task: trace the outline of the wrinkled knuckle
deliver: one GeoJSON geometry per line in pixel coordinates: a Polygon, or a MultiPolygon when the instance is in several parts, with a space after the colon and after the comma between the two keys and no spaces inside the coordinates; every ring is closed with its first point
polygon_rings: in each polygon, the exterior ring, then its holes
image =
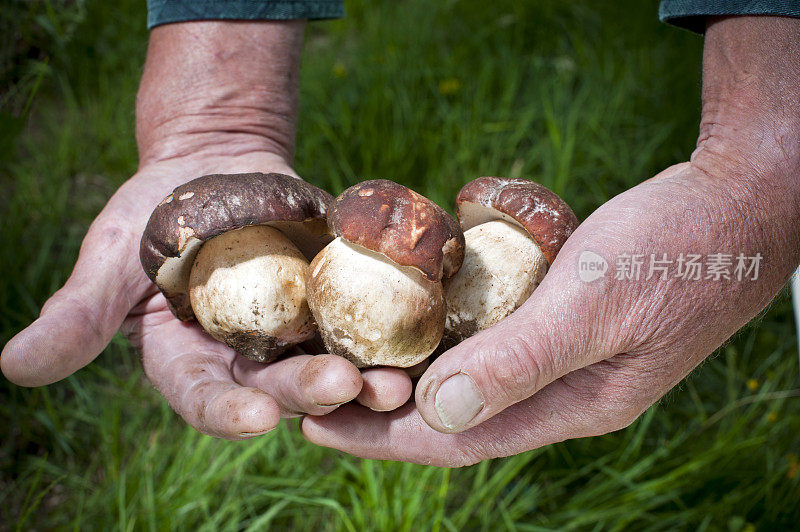
{"type": "Polygon", "coordinates": [[[548,380],[550,366],[547,362],[545,349],[540,349],[531,341],[518,336],[505,340],[496,350],[494,356],[488,357],[485,361],[485,372],[493,377],[499,393],[507,395],[509,399],[519,400],[520,395],[528,396],[543,386],[548,380]]]}
{"type": "Polygon", "coordinates": [[[206,396],[205,391],[217,381],[216,377],[212,371],[213,365],[219,361],[214,355],[191,353],[184,353],[175,356],[165,363],[159,364],[146,362],[144,367],[146,375],[156,387],[160,391],[173,403],[187,404],[191,399],[206,396]]]}
{"type": "Polygon", "coordinates": [[[118,220],[101,214],[92,224],[87,235],[87,240],[105,249],[111,249],[123,247],[138,246],[139,236],[135,234],[131,227],[125,225],[118,220]]]}
{"type": "Polygon", "coordinates": [[[62,288],[51,297],[46,303],[42,310],[43,314],[50,306],[57,307],[62,305],[69,308],[71,317],[74,322],[81,324],[86,328],[86,332],[91,335],[98,338],[104,338],[108,335],[104,330],[101,322],[104,311],[97,303],[105,303],[93,301],[81,294],[77,294],[72,291],[66,290],[62,288]]]}
{"type": "Polygon", "coordinates": [[[183,405],[185,414],[191,419],[190,424],[203,433],[210,436],[227,438],[228,434],[220,425],[227,420],[231,420],[235,423],[239,418],[236,405],[228,393],[236,387],[232,382],[228,388],[219,389],[219,383],[212,380],[204,380],[195,383],[187,391],[183,405]]]}

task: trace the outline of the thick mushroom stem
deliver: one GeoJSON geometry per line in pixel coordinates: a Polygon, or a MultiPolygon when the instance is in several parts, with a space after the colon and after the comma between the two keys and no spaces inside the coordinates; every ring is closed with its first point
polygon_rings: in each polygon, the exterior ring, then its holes
{"type": "Polygon", "coordinates": [[[241,228],[224,233],[205,242],[199,251],[192,267],[189,282],[189,293],[192,309],[201,326],[213,337],[224,342],[246,357],[259,362],[267,362],[273,360],[289,347],[313,337],[315,333],[313,321],[306,298],[306,281],[309,263],[303,255],[281,231],[264,225],[241,228]]]}
{"type": "Polygon", "coordinates": [[[513,223],[498,219],[482,223],[465,232],[465,253],[461,269],[452,277],[443,281],[447,308],[446,324],[442,348],[446,349],[495,324],[509,315],[522,305],[542,280],[548,268],[548,262],[538,245],[523,228],[513,223]]]}
{"type": "Polygon", "coordinates": [[[441,282],[428,280],[417,268],[401,266],[382,254],[348,242],[340,236],[320,252],[311,263],[308,286],[309,303],[326,346],[332,353],[347,358],[359,368],[378,364],[399,367],[409,367],[421,362],[430,355],[439,343],[444,328],[445,306],[441,282]]]}

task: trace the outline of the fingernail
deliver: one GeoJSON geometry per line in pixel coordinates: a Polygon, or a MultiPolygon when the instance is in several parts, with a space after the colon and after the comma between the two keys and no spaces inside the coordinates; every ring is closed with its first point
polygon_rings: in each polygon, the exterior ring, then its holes
{"type": "Polygon", "coordinates": [[[245,438],[250,438],[263,435],[266,434],[272,430],[273,429],[267,429],[267,430],[256,432],[241,432],[240,431],[239,436],[245,438]]]}
{"type": "Polygon", "coordinates": [[[324,403],[314,402],[315,405],[319,407],[326,407],[324,408],[333,407],[338,407],[343,405],[350,401],[351,400],[347,400],[345,401],[334,403],[324,403]]]}
{"type": "Polygon", "coordinates": [[[484,398],[471,377],[463,373],[457,373],[443,382],[436,393],[435,400],[435,409],[443,425],[451,430],[459,430],[472,420],[484,406],[484,398]]]}

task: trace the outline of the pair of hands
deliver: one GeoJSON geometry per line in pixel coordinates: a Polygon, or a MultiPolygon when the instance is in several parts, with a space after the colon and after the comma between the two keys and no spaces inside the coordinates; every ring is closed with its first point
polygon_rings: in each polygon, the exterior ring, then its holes
{"type": "MultiPolygon", "coordinates": [[[[40,318],[5,345],[0,363],[8,379],[23,385],[42,385],[65,377],[94,359],[120,327],[141,352],[145,373],[179,414],[200,431],[233,440],[271,431],[282,417],[305,413],[301,430],[310,441],[365,457],[454,466],[517,453],[566,439],[601,434],[627,426],[769,302],[800,261],[796,244],[800,235],[800,199],[796,177],[800,164],[800,116],[776,103],[783,99],[795,103],[800,95],[800,75],[796,66],[799,26],[794,20],[740,17],[712,23],[706,37],[703,125],[692,161],[674,166],[602,205],[573,234],[530,299],[509,318],[453,348],[433,362],[418,381],[414,403],[405,403],[412,393],[411,380],[403,370],[375,368],[361,372],[344,359],[328,355],[298,354],[265,366],[249,362],[206,335],[196,323],[179,323],[142,271],[138,259],[138,240],[153,206],[177,185],[202,174],[265,171],[289,172],[294,129],[291,98],[275,119],[233,128],[226,124],[198,127],[198,109],[176,121],[160,122],[151,102],[166,100],[152,80],[158,79],[160,50],[173,49],[187,36],[154,31],[138,111],[142,164],[137,174],[119,189],[89,230],[70,280],[44,305],[40,318]],[[762,257],[758,278],[686,280],[672,276],[616,280],[613,269],[619,257],[716,253],[762,257]],[[579,257],[589,250],[607,261],[610,272],[593,282],[583,282],[578,273],[579,257]]],[[[231,43],[223,28],[201,25],[198,30],[210,44],[190,50],[201,56],[213,52],[214,36],[231,43]]],[[[298,26],[282,26],[272,49],[296,45],[298,26]]],[[[246,100],[224,111],[235,120],[239,110],[254,109],[246,100]]],[[[290,86],[295,66],[265,62],[265,68],[286,68],[290,86]]],[[[291,93],[293,87],[266,87],[275,94],[291,93]]],[[[244,76],[261,63],[249,61],[244,76]]]]}

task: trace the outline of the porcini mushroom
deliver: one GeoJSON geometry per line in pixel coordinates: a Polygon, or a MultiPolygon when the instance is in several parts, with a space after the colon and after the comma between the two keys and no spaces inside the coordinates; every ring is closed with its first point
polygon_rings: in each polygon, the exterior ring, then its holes
{"type": "Polygon", "coordinates": [[[457,222],[433,202],[408,188],[387,180],[371,180],[350,187],[335,199],[328,218],[329,227],[336,238],[315,257],[310,266],[308,289],[309,303],[326,346],[331,353],[343,356],[359,367],[379,365],[410,367],[426,359],[439,344],[443,331],[446,312],[441,280],[454,274],[460,266],[463,256],[464,239],[457,222]]]}
{"type": "Polygon", "coordinates": [[[269,362],[290,347],[314,336],[315,328],[305,295],[308,263],[332,238],[327,230],[326,215],[332,196],[319,188],[287,175],[252,173],[248,174],[210,175],[198,178],[178,187],[155,208],[142,235],[140,259],[146,273],[164,295],[173,314],[183,321],[196,319],[211,336],[226,343],[247,358],[261,362],[269,362]]]}
{"type": "Polygon", "coordinates": [[[448,310],[442,348],[448,348],[493,325],[509,315],[524,303],[541,281],[562,245],[578,225],[578,220],[568,205],[553,192],[541,185],[528,180],[493,177],[480,177],[466,184],[457,195],[457,211],[459,220],[465,235],[465,253],[462,267],[456,275],[444,281],[444,287],[448,310]]]}

